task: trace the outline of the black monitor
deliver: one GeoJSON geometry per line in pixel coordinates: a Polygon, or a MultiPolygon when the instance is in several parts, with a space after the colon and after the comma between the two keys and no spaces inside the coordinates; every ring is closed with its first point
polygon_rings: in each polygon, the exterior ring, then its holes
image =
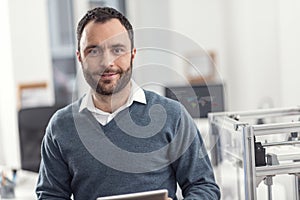
{"type": "Polygon", "coordinates": [[[61,106],[47,106],[43,107],[24,108],[20,110],[18,114],[19,128],[19,136],[21,159],[21,169],[36,172],[38,172],[41,159],[41,144],[45,133],[46,127],[51,117],[61,106]]]}
{"type": "Polygon", "coordinates": [[[224,101],[224,89],[223,84],[204,84],[202,85],[178,86],[173,86],[165,88],[165,96],[174,100],[180,101],[193,118],[207,118],[209,112],[221,112],[225,110],[224,101]]]}

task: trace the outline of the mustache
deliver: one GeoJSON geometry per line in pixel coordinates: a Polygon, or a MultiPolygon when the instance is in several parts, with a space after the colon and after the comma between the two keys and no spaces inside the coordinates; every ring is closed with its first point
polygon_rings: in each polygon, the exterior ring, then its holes
{"type": "Polygon", "coordinates": [[[107,69],[99,71],[98,71],[93,74],[99,75],[100,75],[100,76],[104,74],[115,73],[121,74],[124,72],[120,69],[107,69]]]}

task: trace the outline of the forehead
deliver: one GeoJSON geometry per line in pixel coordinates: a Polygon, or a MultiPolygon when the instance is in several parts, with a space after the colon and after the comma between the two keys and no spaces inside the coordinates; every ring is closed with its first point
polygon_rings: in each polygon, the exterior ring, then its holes
{"type": "Polygon", "coordinates": [[[87,24],[84,29],[82,33],[82,36],[80,42],[81,46],[83,47],[90,44],[102,44],[103,42],[107,42],[112,41],[116,42],[116,41],[124,43],[124,42],[128,43],[129,42],[130,43],[129,37],[126,29],[120,22],[118,19],[111,19],[103,23],[92,21],[87,24]]]}

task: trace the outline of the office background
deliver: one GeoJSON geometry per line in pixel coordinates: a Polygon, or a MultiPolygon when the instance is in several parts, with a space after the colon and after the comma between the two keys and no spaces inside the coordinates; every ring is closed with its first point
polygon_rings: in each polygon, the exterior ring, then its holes
{"type": "MultiPolygon", "coordinates": [[[[300,80],[298,76],[299,72],[300,60],[298,54],[300,50],[300,28],[297,24],[300,18],[300,2],[296,0],[253,0],[249,1],[231,0],[226,1],[218,0],[188,0],[184,1],[176,0],[125,0],[124,5],[124,11],[135,28],[154,27],[170,30],[191,39],[207,50],[215,51],[216,57],[215,61],[221,82],[226,83],[226,100],[227,110],[247,110],[272,107],[283,107],[299,105],[300,94],[297,90],[300,80]]],[[[25,83],[40,82],[47,82],[43,104],[54,104],[60,95],[55,88],[59,82],[54,74],[62,72],[63,76],[69,78],[75,75],[76,79],[80,80],[79,66],[75,58],[75,26],[80,18],[91,5],[96,5],[97,1],[80,0],[64,1],[66,8],[55,7],[59,0],[52,0],[52,5],[46,0],[2,0],[0,7],[1,30],[0,35],[0,56],[2,75],[0,82],[0,163],[18,168],[20,164],[17,115],[18,107],[18,85],[25,83]],[[56,66],[60,66],[61,62],[74,66],[74,68],[57,72],[56,66]],[[67,15],[58,20],[63,24],[56,24],[58,13],[62,12],[71,13],[73,17],[68,19],[67,15]],[[62,36],[55,33],[55,28],[65,30],[62,36]]],[[[174,76],[167,77],[162,73],[153,70],[136,74],[137,81],[144,85],[154,76],[156,81],[165,84],[178,84],[178,77],[174,76]]],[[[68,84],[68,88],[72,98],[81,95],[85,90],[86,85],[79,83],[75,90],[68,84]]],[[[174,64],[174,70],[180,74],[184,74],[184,66],[174,64]]],[[[136,64],[138,64],[147,58],[139,57],[136,64]]],[[[156,38],[147,38],[151,41],[155,42],[156,38]]],[[[156,58],[162,61],[169,58],[156,58]]],[[[170,38],[169,42],[175,42],[170,38]]],[[[71,101],[64,99],[60,101],[71,101]]]]}

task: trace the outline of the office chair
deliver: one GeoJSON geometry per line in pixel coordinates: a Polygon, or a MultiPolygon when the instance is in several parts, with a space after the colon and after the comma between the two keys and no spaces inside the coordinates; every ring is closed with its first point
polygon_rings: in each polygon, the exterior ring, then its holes
{"type": "Polygon", "coordinates": [[[48,107],[41,107],[25,108],[21,109],[18,113],[19,135],[20,150],[21,156],[21,168],[29,171],[38,172],[41,158],[41,143],[44,135],[46,127],[51,117],[61,106],[50,106],[48,107]]]}

